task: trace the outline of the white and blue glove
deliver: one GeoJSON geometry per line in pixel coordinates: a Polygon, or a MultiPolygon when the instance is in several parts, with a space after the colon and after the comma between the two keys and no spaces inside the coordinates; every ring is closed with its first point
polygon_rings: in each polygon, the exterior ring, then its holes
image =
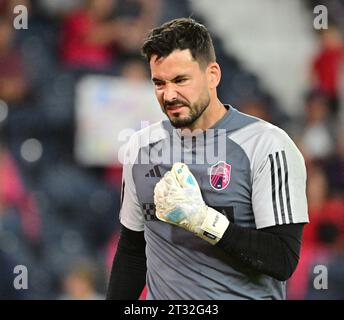
{"type": "Polygon", "coordinates": [[[198,236],[212,244],[216,244],[221,239],[229,224],[228,219],[222,214],[206,205],[204,201],[198,183],[186,164],[180,163],[175,163],[170,171],[168,171],[160,181],[156,185],[154,191],[154,201],[156,208],[156,215],[159,220],[181,227],[192,232],[198,236]]]}

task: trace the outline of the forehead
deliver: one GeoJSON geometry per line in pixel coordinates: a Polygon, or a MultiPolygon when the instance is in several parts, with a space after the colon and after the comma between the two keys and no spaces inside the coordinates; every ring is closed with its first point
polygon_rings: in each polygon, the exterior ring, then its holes
{"type": "Polygon", "coordinates": [[[157,55],[152,55],[150,62],[150,66],[152,78],[165,79],[172,79],[177,76],[181,74],[190,74],[201,71],[198,62],[194,60],[189,50],[175,50],[168,56],[157,59],[157,55]]]}

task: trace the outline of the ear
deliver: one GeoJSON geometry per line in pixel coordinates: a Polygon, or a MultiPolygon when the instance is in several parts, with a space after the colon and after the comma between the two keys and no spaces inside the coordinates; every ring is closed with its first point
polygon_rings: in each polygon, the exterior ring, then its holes
{"type": "Polygon", "coordinates": [[[207,75],[209,86],[211,89],[215,89],[218,85],[221,79],[221,70],[219,64],[215,62],[211,62],[207,67],[207,75]]]}

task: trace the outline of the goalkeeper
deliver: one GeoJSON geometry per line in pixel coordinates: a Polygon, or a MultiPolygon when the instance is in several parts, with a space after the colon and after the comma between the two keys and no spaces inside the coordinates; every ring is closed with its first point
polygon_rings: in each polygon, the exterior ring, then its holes
{"type": "Polygon", "coordinates": [[[296,146],[284,131],[264,121],[241,113],[231,106],[219,102],[216,89],[221,79],[221,69],[216,60],[213,44],[207,28],[192,19],[181,18],[169,22],[151,31],[144,44],[142,50],[149,63],[156,96],[168,120],[151,125],[132,136],[127,151],[132,161],[123,165],[122,203],[120,212],[121,234],[109,281],[107,299],[137,299],[147,284],[147,299],[285,299],[286,281],[293,273],[299,260],[303,226],[308,222],[307,204],[305,192],[306,172],[303,158],[296,146]],[[218,160],[210,162],[202,151],[217,148],[218,160]],[[191,146],[185,143],[188,137],[187,130],[201,129],[191,146]],[[162,161],[157,150],[169,151],[174,160],[162,161]],[[178,159],[174,151],[182,149],[183,158],[178,159]],[[200,149],[197,140],[200,136],[206,149],[200,149]],[[149,159],[149,163],[142,163],[141,159],[149,159]]]}

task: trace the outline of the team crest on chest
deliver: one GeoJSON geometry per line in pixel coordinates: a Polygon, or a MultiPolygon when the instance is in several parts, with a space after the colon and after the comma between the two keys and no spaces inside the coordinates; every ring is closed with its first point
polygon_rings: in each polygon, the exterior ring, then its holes
{"type": "Polygon", "coordinates": [[[228,185],[230,181],[231,169],[231,165],[230,165],[223,161],[220,161],[211,167],[210,172],[210,185],[216,190],[221,190],[225,189],[228,185]]]}

